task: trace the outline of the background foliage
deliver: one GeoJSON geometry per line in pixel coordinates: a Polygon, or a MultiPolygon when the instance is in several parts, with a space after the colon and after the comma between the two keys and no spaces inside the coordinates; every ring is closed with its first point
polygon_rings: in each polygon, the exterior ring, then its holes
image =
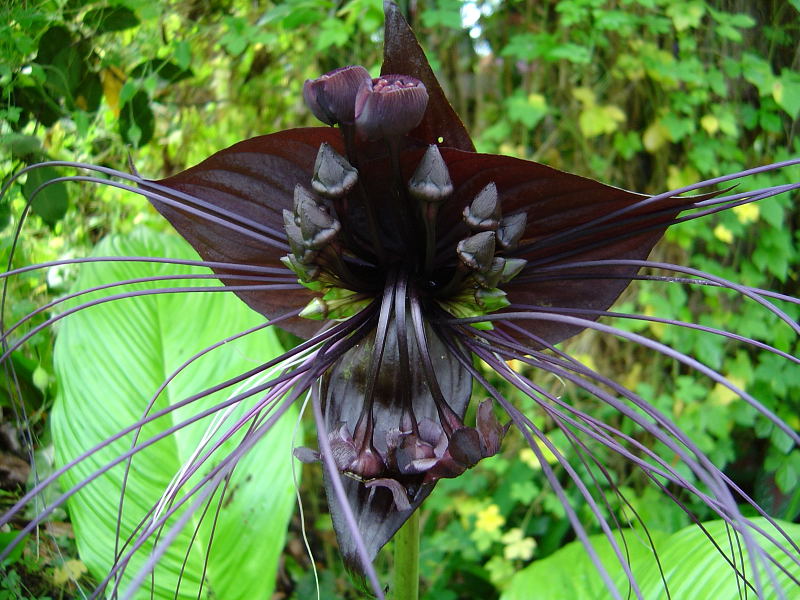
{"type": "MultiPolygon", "coordinates": [[[[497,1],[421,0],[412,3],[411,20],[451,100],[482,151],[517,155],[638,191],[652,193],[799,154],[798,117],[800,110],[800,3],[796,0],[623,0],[497,1]]],[[[165,2],[42,0],[5,2],[0,9],[0,171],[6,180],[23,166],[47,159],[79,160],[124,169],[130,155],[139,172],[153,178],[173,173],[242,138],[313,123],[299,93],[304,80],[342,65],[360,63],[375,73],[380,63],[382,13],[380,0],[253,2],[230,0],[165,2]]],[[[485,461],[467,476],[442,482],[423,508],[422,571],[429,598],[499,597],[514,571],[551,554],[572,540],[562,507],[547,488],[532,453],[512,433],[501,456],[485,461]]],[[[569,343],[573,354],[642,394],[675,420],[712,459],[775,515],[792,521],[800,515],[800,452],[762,418],[713,383],[644,350],[587,333],[569,343]]],[[[655,258],[700,268],[745,284],[798,295],[800,215],[791,197],[781,197],[672,229],[655,258]]],[[[102,187],[61,185],[51,187],[36,200],[13,261],[15,266],[86,254],[108,233],[127,234],[139,225],[166,231],[166,225],[143,200],[102,187]]],[[[800,373],[774,356],[692,331],[637,321],[626,325],[695,356],[756,396],[796,429],[800,429],[800,373]]],[[[627,292],[617,309],[722,326],[797,354],[797,340],[761,309],[718,290],[652,282],[627,292]]],[[[29,544],[0,578],[0,598],[69,597],[90,586],[70,538],[69,515],[61,512],[51,524],[56,540],[29,544]]],[[[47,418],[59,384],[52,365],[53,331],[46,331],[15,355],[39,465],[47,472],[53,455],[47,418]]],[[[310,468],[300,489],[311,524],[309,531],[325,597],[347,597],[352,587],[336,556],[330,522],[319,499],[320,475],[310,468]]],[[[654,530],[670,535],[689,523],[684,514],[615,456],[604,461],[635,508],[654,530]]],[[[67,290],[77,277],[74,268],[15,278],[6,320],[13,321],[67,290]]],[[[282,597],[309,598],[314,583],[294,519],[276,592],[282,597]]],[[[7,260],[16,223],[26,200],[41,182],[63,173],[55,169],[29,175],[0,204],[0,259],[7,260]]],[[[569,399],[624,429],[615,413],[555,381],[544,381],[569,399]]],[[[1,396],[4,454],[18,453],[9,398],[1,396]]],[[[800,180],[797,170],[755,177],[740,186],[752,188],[800,180]]],[[[568,457],[570,446],[541,416],[538,423],[568,457]]],[[[3,506],[19,492],[7,483],[3,506]]],[[[618,497],[608,494],[611,509],[622,512],[618,497]]]]}

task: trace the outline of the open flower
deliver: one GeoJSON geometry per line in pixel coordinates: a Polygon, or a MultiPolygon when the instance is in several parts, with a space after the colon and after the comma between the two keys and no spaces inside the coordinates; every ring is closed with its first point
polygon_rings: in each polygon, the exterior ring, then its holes
{"type": "MultiPolygon", "coordinates": [[[[797,186],[725,197],[676,195],[702,185],[650,198],[524,160],[476,153],[468,134],[447,101],[410,29],[394,6],[388,4],[383,75],[371,80],[362,67],[344,67],[305,84],[304,97],[312,112],[331,127],[294,129],[243,141],[174,176],[156,182],[128,176],[231,290],[259,314],[307,340],[285,358],[302,358],[265,386],[274,405],[284,408],[309,391],[315,412],[319,450],[297,449],[302,460],[323,462],[327,496],[342,555],[350,567],[367,573],[377,595],[382,593],[370,561],[443,478],[453,478],[499,450],[508,425],[496,416],[499,407],[526,438],[559,499],[564,497],[561,484],[543,453],[548,450],[574,480],[611,541],[611,528],[591,492],[535,423],[494,388],[475,366],[477,358],[538,404],[575,445],[589,440],[605,445],[641,468],[659,487],[681,489],[704,500],[740,533],[755,562],[770,562],[753,541],[753,528],[736,505],[742,499],[756,506],[688,440],[672,422],[639,396],[565,355],[555,345],[587,328],[625,338],[675,359],[729,389],[762,412],[797,444],[800,436],[742,390],[692,358],[652,340],[597,322],[645,265],[735,291],[761,304],[799,331],[762,293],[691,269],[646,261],[651,249],[671,224],[750,202],[797,186]],[[701,487],[684,477],[676,467],[627,434],[581,412],[509,367],[511,358],[535,366],[594,394],[671,451],[703,483],[701,487]],[[262,275],[292,280],[276,289],[253,283],[262,275]],[[478,400],[475,422],[465,422],[471,397],[478,400]]],[[[798,365],[798,359],[776,349],[726,332],[687,323],[667,321],[755,345],[798,365]]],[[[580,539],[585,531],[572,507],[565,509],[580,539]]],[[[791,540],[776,539],[776,546],[791,549],[791,540]]],[[[612,541],[621,562],[625,553],[612,541]]]]}

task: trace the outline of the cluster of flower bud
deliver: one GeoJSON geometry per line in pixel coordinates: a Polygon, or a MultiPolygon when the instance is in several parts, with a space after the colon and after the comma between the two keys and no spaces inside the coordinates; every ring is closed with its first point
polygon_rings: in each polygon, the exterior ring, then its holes
{"type": "Polygon", "coordinates": [[[329,125],[353,126],[364,139],[373,140],[393,138],[405,135],[420,123],[427,107],[428,95],[424,84],[413,77],[391,74],[372,79],[364,67],[356,66],[343,67],[304,83],[303,94],[305,102],[316,118],[329,125]]]}
{"type": "MultiPolygon", "coordinates": [[[[327,435],[338,470],[366,483],[366,487],[385,487],[391,491],[397,510],[410,509],[409,494],[397,478],[421,476],[423,485],[434,483],[440,479],[456,477],[482,459],[497,454],[508,427],[500,424],[494,414],[491,400],[484,400],[478,407],[475,428],[466,426],[453,415],[446,428],[432,420],[427,418],[420,419],[413,428],[407,417],[401,427],[386,431],[385,452],[378,452],[371,443],[365,443],[362,431],[351,435],[346,425],[341,424],[327,435]]],[[[307,448],[298,448],[295,452],[296,457],[305,462],[319,461],[319,454],[307,448]]]]}
{"type": "Polygon", "coordinates": [[[298,185],[294,188],[293,211],[283,210],[284,224],[291,251],[283,260],[284,264],[298,275],[304,285],[314,281],[319,277],[321,271],[318,259],[320,251],[328,247],[337,236],[341,228],[341,224],[331,212],[331,208],[325,199],[334,199],[345,196],[357,182],[358,174],[348,161],[324,142],[319,149],[316,160],[311,185],[313,192],[298,185]]]}
{"type": "Polygon", "coordinates": [[[474,233],[458,243],[456,251],[462,264],[470,270],[477,285],[482,288],[491,289],[512,279],[525,267],[525,259],[499,257],[496,252],[508,252],[516,248],[524,231],[527,220],[524,212],[502,217],[496,184],[490,182],[476,195],[471,204],[464,209],[463,215],[465,223],[474,233]]]}
{"type": "Polygon", "coordinates": [[[293,211],[283,210],[283,218],[291,253],[283,259],[284,264],[295,272],[304,283],[316,280],[320,273],[320,266],[317,259],[321,250],[325,249],[337,236],[341,228],[340,223],[313,194],[298,184],[294,191],[293,211]]]}
{"type": "Polygon", "coordinates": [[[283,264],[297,275],[300,283],[323,295],[313,298],[299,315],[311,319],[342,318],[349,316],[367,304],[369,300],[366,296],[344,288],[341,283],[346,277],[340,255],[341,250],[333,246],[342,226],[334,214],[333,201],[345,197],[358,181],[358,172],[348,161],[327,144],[323,143],[318,151],[311,183],[312,192],[297,184],[294,191],[293,210],[283,210],[284,225],[291,252],[282,258],[283,264]]]}

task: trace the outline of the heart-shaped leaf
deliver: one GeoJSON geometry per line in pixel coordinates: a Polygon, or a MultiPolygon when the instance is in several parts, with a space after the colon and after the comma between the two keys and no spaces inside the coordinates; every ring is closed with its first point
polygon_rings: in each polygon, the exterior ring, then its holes
{"type": "MultiPolygon", "coordinates": [[[[63,464],[141,418],[148,401],[165,378],[191,356],[215,342],[263,322],[263,318],[228,292],[158,294],[114,301],[78,312],[64,319],[54,352],[60,392],[51,415],[58,463],[63,464]]],[[[154,598],[196,598],[202,577],[205,594],[228,600],[270,597],[294,499],[290,447],[295,421],[290,412],[273,427],[237,465],[222,497],[219,488],[202,523],[198,510],[154,568],[154,598]],[[184,559],[186,563],[178,596],[175,592],[184,559]],[[220,510],[212,533],[212,527],[218,505],[220,510]]],[[[147,510],[157,503],[177,471],[189,460],[207,433],[216,441],[258,398],[237,403],[216,433],[211,432],[208,418],[180,430],[134,456],[125,496],[121,531],[124,539],[147,510]]],[[[101,580],[109,571],[113,558],[117,515],[124,470],[123,463],[80,491],[68,504],[81,558],[95,577],[101,580]]],[[[154,407],[156,411],[248,370],[283,352],[271,329],[265,329],[228,344],[191,364],[159,397],[154,407]]],[[[140,230],[127,237],[111,237],[98,244],[95,255],[162,256],[191,259],[196,257],[186,243],[176,237],[140,230]]],[[[77,281],[78,290],[125,279],[187,272],[187,267],[149,263],[113,262],[84,265],[77,281]]],[[[140,442],[237,393],[232,387],[191,404],[145,427],[140,442]]],[[[70,470],[62,482],[67,488],[83,480],[95,469],[129,449],[132,437],[126,436],[70,470]]],[[[199,476],[204,476],[243,439],[239,433],[201,467],[199,476]]],[[[150,539],[134,558],[122,581],[127,583],[146,561],[153,545],[150,539]]],[[[216,280],[186,281],[159,284],[220,286],[216,280]]],[[[177,493],[180,499],[199,478],[195,477],[177,493]]],[[[150,598],[148,589],[141,589],[137,598],[150,598]]],[[[138,284],[138,289],[160,285],[138,284]]]]}

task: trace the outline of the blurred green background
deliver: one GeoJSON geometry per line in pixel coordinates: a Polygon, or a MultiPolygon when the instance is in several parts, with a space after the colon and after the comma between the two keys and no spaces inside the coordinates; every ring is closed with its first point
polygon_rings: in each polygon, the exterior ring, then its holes
{"type": "MultiPolygon", "coordinates": [[[[479,151],[515,155],[648,194],[800,154],[800,20],[798,0],[569,0],[485,2],[411,0],[410,20],[451,102],[473,136],[479,151]]],[[[302,82],[344,64],[363,64],[376,75],[380,65],[383,15],[380,0],[256,2],[229,0],[160,2],[55,0],[5,3],[0,7],[0,170],[4,182],[26,165],[46,160],[80,161],[127,170],[129,155],[140,174],[153,179],[172,174],[243,138],[316,123],[302,103],[302,82]]],[[[443,481],[423,507],[422,596],[439,600],[500,597],[523,567],[552,554],[573,539],[562,506],[548,487],[532,453],[512,431],[500,456],[485,461],[464,477],[443,481]]],[[[776,517],[795,521],[800,513],[800,453],[787,438],[726,390],[686,368],[630,344],[588,332],[569,342],[569,352],[642,395],[675,421],[712,460],[776,517]]],[[[673,228],[653,254],[657,259],[694,267],[751,286],[798,296],[800,216],[795,197],[783,196],[673,228]]],[[[140,197],[99,186],[63,184],[50,187],[36,199],[15,250],[13,266],[86,255],[107,233],[125,234],[142,225],[166,232],[169,226],[140,197]]],[[[618,322],[619,326],[653,337],[703,361],[761,400],[795,429],[800,429],[800,370],[771,354],[695,331],[642,322],[618,322]]],[[[650,282],[632,286],[616,307],[621,310],[721,327],[798,354],[798,343],[790,329],[754,303],[714,288],[650,282]]],[[[69,516],[61,512],[53,549],[37,554],[29,548],[0,578],[0,598],[71,598],[92,587],[70,540],[69,516]]],[[[37,437],[37,460],[53,462],[47,418],[58,386],[52,363],[53,330],[36,335],[14,358],[31,426],[37,437]]],[[[316,469],[306,469],[301,490],[324,597],[360,597],[340,564],[316,469]]],[[[690,523],[687,516],[619,456],[594,448],[630,502],[652,529],[670,535],[690,523]]],[[[73,267],[17,277],[11,282],[6,320],[12,322],[68,290],[77,275],[73,267]]],[[[275,598],[310,598],[315,585],[295,517],[279,570],[275,598]]],[[[2,198],[0,256],[7,263],[16,225],[27,198],[41,182],[71,170],[51,169],[31,173],[2,198]]],[[[569,401],[647,442],[611,409],[554,380],[539,378],[569,401]]],[[[796,168],[746,179],[737,192],[800,180],[796,168]]],[[[572,448],[548,420],[531,409],[534,418],[568,458],[572,448]]],[[[574,486],[569,489],[575,510],[597,531],[574,486]]],[[[9,395],[0,391],[2,421],[14,425],[9,395]]],[[[712,513],[695,499],[681,498],[703,519],[712,513]]],[[[20,492],[9,484],[0,497],[4,509],[20,492]]],[[[616,495],[608,491],[609,510],[624,512],[616,495]]],[[[795,320],[800,314],[796,305],[781,305],[795,320]]],[[[390,557],[379,558],[379,569],[388,570],[390,557]]]]}

